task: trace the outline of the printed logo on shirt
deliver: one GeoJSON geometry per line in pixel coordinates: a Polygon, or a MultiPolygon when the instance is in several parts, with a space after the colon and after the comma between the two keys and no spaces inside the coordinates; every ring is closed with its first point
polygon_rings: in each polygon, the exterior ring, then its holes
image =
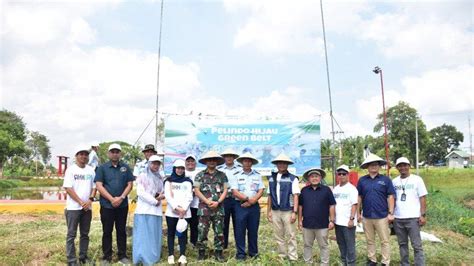
{"type": "MultiPolygon", "coordinates": [[[[405,190],[415,189],[415,185],[413,184],[406,184],[405,186],[405,190]]],[[[397,190],[403,190],[403,186],[401,185],[396,185],[393,187],[397,190]]]]}
{"type": "Polygon", "coordinates": [[[386,185],[385,181],[379,181],[376,183],[384,186],[386,185]]]}
{"type": "Polygon", "coordinates": [[[127,168],[125,167],[121,167],[120,170],[122,172],[126,172],[127,170],[127,168]]]}
{"type": "Polygon", "coordinates": [[[93,177],[93,175],[87,174],[88,175],[80,174],[74,174],[73,176],[75,180],[91,180],[93,177]]]}
{"type": "Polygon", "coordinates": [[[335,199],[347,199],[349,198],[349,194],[343,193],[335,193],[334,196],[335,199]]]}

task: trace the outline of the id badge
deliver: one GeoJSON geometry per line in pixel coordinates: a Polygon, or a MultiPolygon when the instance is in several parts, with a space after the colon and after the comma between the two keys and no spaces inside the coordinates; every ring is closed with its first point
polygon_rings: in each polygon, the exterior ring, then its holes
{"type": "Polygon", "coordinates": [[[218,193],[222,192],[221,191],[220,185],[216,185],[216,192],[218,193]]]}
{"type": "Polygon", "coordinates": [[[401,195],[401,199],[400,200],[402,201],[406,201],[406,194],[404,193],[401,195]]]}

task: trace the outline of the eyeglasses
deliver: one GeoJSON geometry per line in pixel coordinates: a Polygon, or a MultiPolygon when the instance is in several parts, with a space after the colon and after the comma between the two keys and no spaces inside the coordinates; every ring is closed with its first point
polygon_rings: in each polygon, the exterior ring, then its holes
{"type": "Polygon", "coordinates": [[[348,174],[346,173],[337,173],[338,176],[345,176],[348,174]]]}

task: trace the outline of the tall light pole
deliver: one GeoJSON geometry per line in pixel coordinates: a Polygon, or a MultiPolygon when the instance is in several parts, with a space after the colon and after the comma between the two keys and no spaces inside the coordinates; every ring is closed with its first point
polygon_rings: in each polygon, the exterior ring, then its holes
{"type": "Polygon", "coordinates": [[[382,95],[383,111],[384,131],[384,135],[385,149],[387,165],[386,168],[387,172],[387,176],[389,176],[390,170],[389,152],[388,141],[387,128],[386,113],[385,108],[384,93],[383,80],[383,76],[382,69],[378,66],[376,66],[373,71],[376,74],[380,74],[381,89],[382,95]]]}

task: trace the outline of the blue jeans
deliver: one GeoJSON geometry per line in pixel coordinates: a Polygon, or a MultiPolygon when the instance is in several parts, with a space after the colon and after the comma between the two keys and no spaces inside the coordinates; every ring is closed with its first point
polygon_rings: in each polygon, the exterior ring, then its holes
{"type": "Polygon", "coordinates": [[[247,208],[241,207],[239,202],[234,200],[236,204],[235,203],[236,217],[236,222],[235,235],[237,251],[236,258],[239,259],[245,259],[246,255],[245,249],[246,235],[248,240],[248,254],[251,258],[258,255],[258,230],[260,218],[260,208],[258,203],[251,206],[247,208]]]}
{"type": "Polygon", "coordinates": [[[346,226],[335,225],[335,230],[337,242],[340,251],[341,261],[345,265],[356,265],[355,239],[356,227],[349,228],[346,226]]]}
{"type": "Polygon", "coordinates": [[[236,225],[235,221],[236,217],[235,216],[236,212],[235,211],[235,207],[238,202],[232,197],[227,197],[224,201],[224,209],[225,213],[224,220],[224,226],[223,230],[224,238],[224,244],[223,248],[225,249],[228,247],[229,231],[230,219],[232,216],[232,223],[234,230],[234,240],[235,238],[235,229],[236,225]]]}

